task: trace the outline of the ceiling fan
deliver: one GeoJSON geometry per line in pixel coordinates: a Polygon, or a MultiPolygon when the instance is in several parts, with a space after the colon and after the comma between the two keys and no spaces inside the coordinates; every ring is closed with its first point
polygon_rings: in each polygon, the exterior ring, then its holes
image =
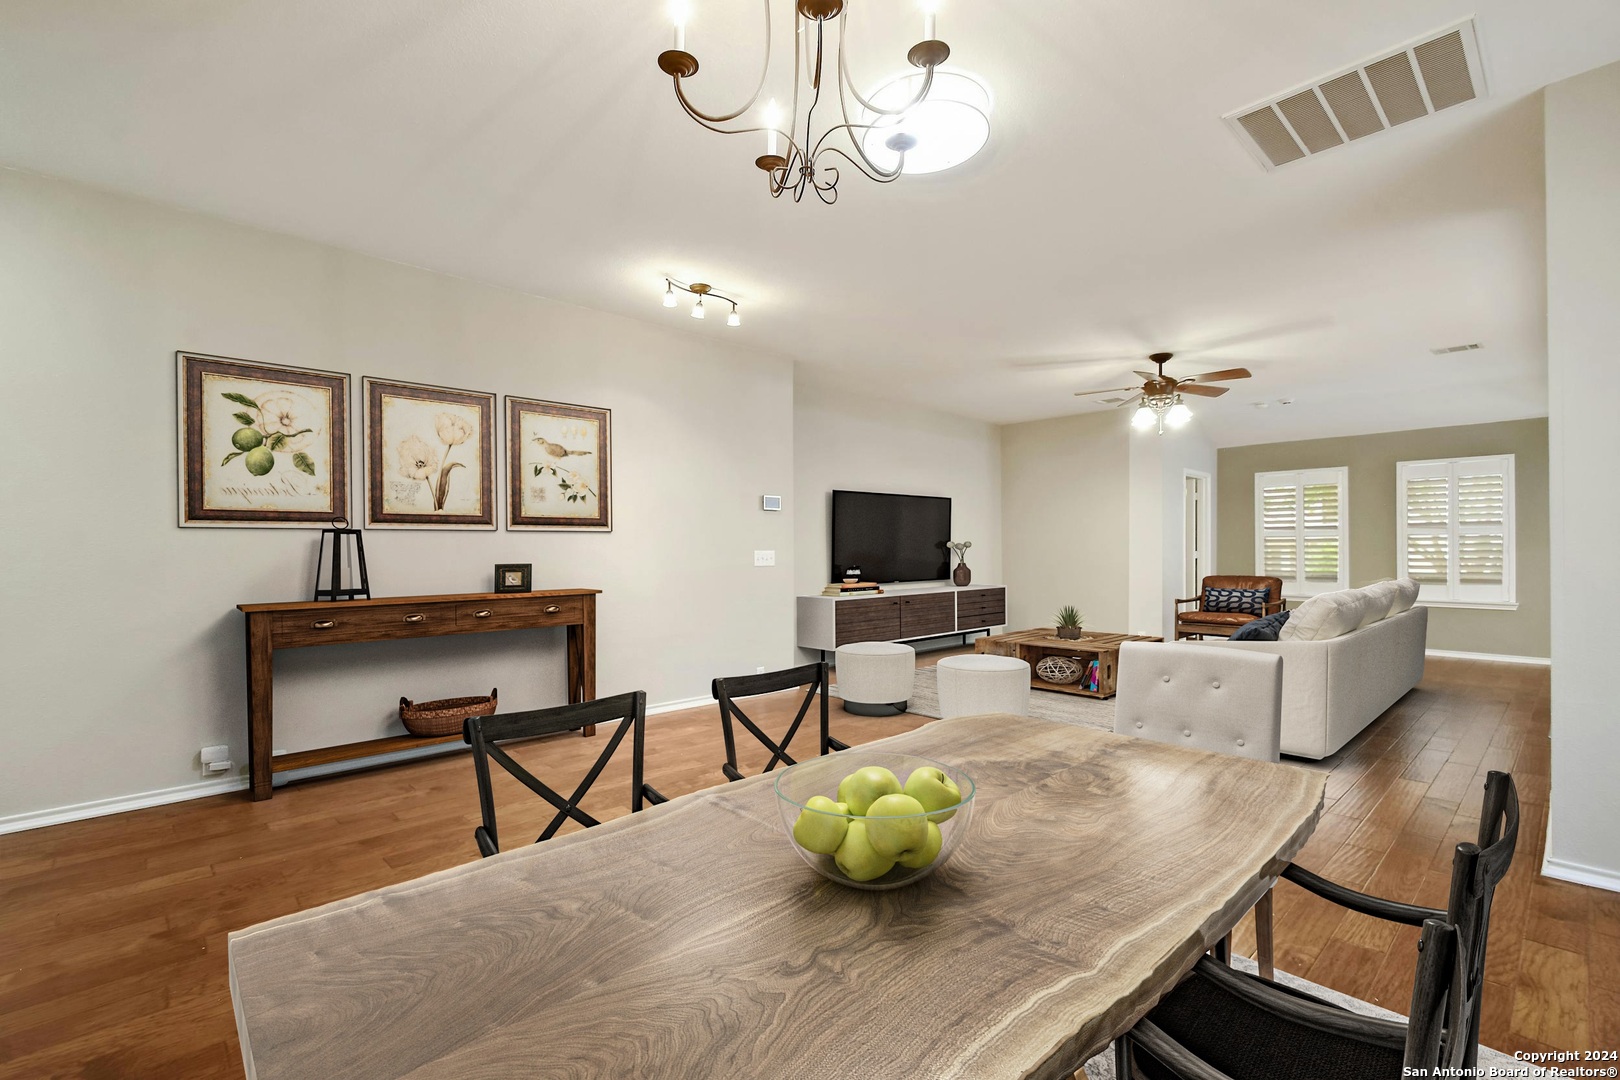
{"type": "Polygon", "coordinates": [[[1168,352],[1157,352],[1147,358],[1157,366],[1157,372],[1134,371],[1144,379],[1143,385],[1076,392],[1075,397],[1136,390],[1133,396],[1117,404],[1117,408],[1140,403],[1131,423],[1140,431],[1156,425],[1161,436],[1166,426],[1179,427],[1191,419],[1191,412],[1181,400],[1183,394],[1207,397],[1217,397],[1226,393],[1230,387],[1207,385],[1211,383],[1250,378],[1252,373],[1246,368],[1234,368],[1200,374],[1181,379],[1165,375],[1163,367],[1174,355],[1168,352]]]}

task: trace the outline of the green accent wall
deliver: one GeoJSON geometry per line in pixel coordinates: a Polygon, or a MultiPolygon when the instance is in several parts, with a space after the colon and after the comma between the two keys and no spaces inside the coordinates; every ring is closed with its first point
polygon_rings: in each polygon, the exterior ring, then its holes
{"type": "Polygon", "coordinates": [[[1226,575],[1254,573],[1254,477],[1255,473],[1346,466],[1349,471],[1349,545],[1351,586],[1359,586],[1396,576],[1396,462],[1503,454],[1515,454],[1517,573],[1517,611],[1431,607],[1427,645],[1432,649],[1546,658],[1550,655],[1548,479],[1548,421],[1544,418],[1227,448],[1218,451],[1217,514],[1218,572],[1226,575]]]}

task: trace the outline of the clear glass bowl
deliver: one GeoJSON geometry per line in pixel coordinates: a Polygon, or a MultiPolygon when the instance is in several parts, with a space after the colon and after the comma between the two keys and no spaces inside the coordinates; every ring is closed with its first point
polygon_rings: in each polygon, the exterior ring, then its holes
{"type": "Polygon", "coordinates": [[[947,861],[965,834],[972,815],[975,784],[965,772],[944,763],[916,755],[854,750],[833,753],[790,766],[778,774],[775,785],[784,832],[791,848],[811,867],[829,880],[854,888],[879,891],[901,887],[924,878],[947,861]],[[890,836],[914,831],[913,823],[935,821],[941,836],[939,853],[923,866],[909,867],[897,862],[885,872],[869,880],[856,880],[842,871],[834,855],[807,850],[795,838],[795,826],[803,813],[823,837],[846,835],[850,822],[867,821],[859,816],[806,806],[813,796],[823,796],[836,802],[839,785],[846,776],[870,765],[888,769],[903,786],[916,768],[939,769],[958,786],[961,801],[921,814],[888,816],[881,819],[890,836]]]}

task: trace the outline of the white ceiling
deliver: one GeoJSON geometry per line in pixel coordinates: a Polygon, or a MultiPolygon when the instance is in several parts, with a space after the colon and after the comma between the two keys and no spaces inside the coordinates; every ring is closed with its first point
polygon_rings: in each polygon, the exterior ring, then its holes
{"type": "MultiPolygon", "coordinates": [[[[5,0],[0,3],[0,163],[91,183],[382,256],[783,353],[853,387],[998,422],[1106,408],[1071,397],[1074,390],[1125,384],[1134,356],[1157,349],[1196,350],[1173,373],[1246,364],[1256,376],[1219,401],[1195,403],[1198,428],[1220,445],[1540,415],[1546,412],[1541,86],[1620,57],[1620,5],[1608,0],[1479,0],[1473,10],[1436,0],[1225,0],[1022,0],[1018,4],[944,0],[938,29],[961,66],[986,78],[997,97],[991,144],[966,167],[883,187],[849,176],[836,206],[770,200],[753,164],[757,136],[713,136],[682,116],[653,60],[670,40],[662,0],[5,0]],[[1269,174],[1259,169],[1218,117],[1471,14],[1476,14],[1492,96],[1269,174]],[[739,330],[659,307],[663,274],[706,280],[745,302],[739,330]],[[1484,350],[1435,358],[1429,348],[1473,341],[1484,350]],[[1029,361],[1093,360],[1034,369],[1029,361]]],[[[731,105],[757,75],[761,5],[755,0],[696,0],[687,44],[704,65],[690,91],[708,109],[731,105]]],[[[899,69],[921,26],[912,1],[851,3],[853,67],[863,86],[899,69]]]]}

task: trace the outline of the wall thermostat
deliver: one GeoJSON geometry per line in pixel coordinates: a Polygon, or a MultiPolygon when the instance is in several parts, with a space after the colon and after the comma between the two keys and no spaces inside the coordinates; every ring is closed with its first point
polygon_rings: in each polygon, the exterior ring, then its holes
{"type": "Polygon", "coordinates": [[[761,495],[761,508],[765,511],[780,511],[782,508],[782,497],[779,495],[761,495]]]}

